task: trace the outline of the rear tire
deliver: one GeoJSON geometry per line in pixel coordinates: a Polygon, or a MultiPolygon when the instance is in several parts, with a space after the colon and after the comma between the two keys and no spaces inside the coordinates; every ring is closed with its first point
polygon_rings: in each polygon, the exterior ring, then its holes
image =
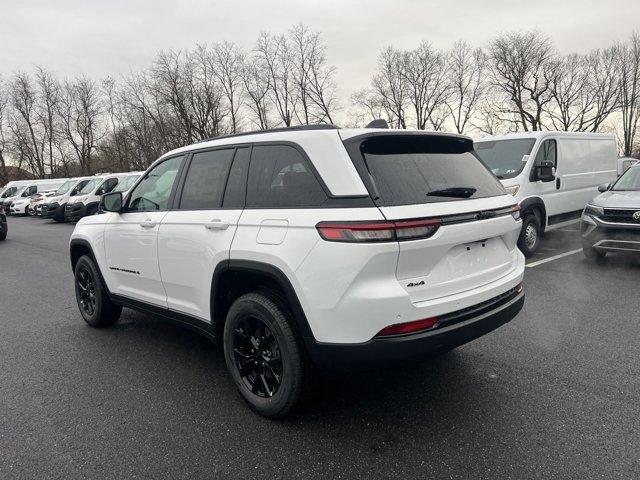
{"type": "Polygon", "coordinates": [[[224,351],[227,367],[241,395],[255,411],[264,416],[273,418],[287,415],[299,402],[305,392],[310,381],[310,368],[303,346],[294,329],[291,317],[275,298],[261,293],[249,293],[238,298],[232,305],[228,312],[224,328],[223,339],[224,351]]]}
{"type": "Polygon", "coordinates": [[[91,257],[84,255],[78,261],[75,268],[75,290],[78,307],[83,318],[91,327],[106,327],[115,323],[118,319],[122,311],[122,306],[116,305],[111,301],[95,263],[91,257]]]}
{"type": "Polygon", "coordinates": [[[530,211],[523,215],[522,227],[520,233],[518,241],[518,246],[525,256],[528,257],[534,254],[538,250],[541,238],[541,223],[537,215],[534,212],[530,211]]]}

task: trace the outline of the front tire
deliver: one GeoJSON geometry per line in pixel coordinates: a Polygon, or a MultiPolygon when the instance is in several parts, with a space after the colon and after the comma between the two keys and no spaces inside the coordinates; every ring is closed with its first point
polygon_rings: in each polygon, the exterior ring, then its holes
{"type": "Polygon", "coordinates": [[[528,257],[534,254],[538,250],[541,238],[541,223],[537,215],[533,212],[524,213],[522,227],[518,241],[518,246],[525,256],[528,257]]]}
{"type": "Polygon", "coordinates": [[[238,298],[229,309],[224,327],[223,340],[226,365],[240,393],[253,409],[260,414],[267,417],[281,417],[287,415],[299,402],[310,379],[309,367],[303,346],[294,330],[291,317],[275,298],[267,294],[257,293],[249,293],[238,298]]]}
{"type": "Polygon", "coordinates": [[[91,327],[106,327],[111,325],[117,321],[122,311],[122,307],[111,302],[107,291],[95,263],[91,257],[84,255],[78,261],[75,268],[75,290],[78,307],[83,318],[91,327]]]}

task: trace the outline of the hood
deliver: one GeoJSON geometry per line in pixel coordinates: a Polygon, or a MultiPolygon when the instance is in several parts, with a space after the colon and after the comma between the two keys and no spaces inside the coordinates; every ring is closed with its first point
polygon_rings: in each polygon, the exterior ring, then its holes
{"type": "Polygon", "coordinates": [[[590,203],[607,208],[635,208],[640,209],[640,191],[614,191],[610,190],[601,194],[593,199],[590,203]]]}
{"type": "Polygon", "coordinates": [[[69,203],[81,203],[86,199],[86,195],[80,195],[76,196],[71,199],[70,199],[69,203]]]}

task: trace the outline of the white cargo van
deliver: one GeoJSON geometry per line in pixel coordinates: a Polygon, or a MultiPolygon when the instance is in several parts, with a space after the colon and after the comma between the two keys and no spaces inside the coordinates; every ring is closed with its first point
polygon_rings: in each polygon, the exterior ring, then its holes
{"type": "Polygon", "coordinates": [[[592,133],[540,131],[518,133],[484,138],[475,142],[474,146],[478,155],[503,184],[508,192],[514,196],[521,208],[523,223],[518,245],[525,255],[530,255],[538,249],[541,237],[545,231],[568,220],[578,219],[586,203],[598,194],[598,186],[615,180],[617,176],[617,149],[614,135],[592,133]]]}
{"type": "Polygon", "coordinates": [[[22,186],[18,187],[14,195],[3,199],[4,212],[8,214],[14,213],[25,214],[29,212],[25,209],[28,204],[29,197],[38,193],[57,189],[68,180],[65,178],[60,179],[51,179],[31,180],[23,183],[22,186]],[[13,203],[19,202],[20,206],[13,212],[13,203]]]}

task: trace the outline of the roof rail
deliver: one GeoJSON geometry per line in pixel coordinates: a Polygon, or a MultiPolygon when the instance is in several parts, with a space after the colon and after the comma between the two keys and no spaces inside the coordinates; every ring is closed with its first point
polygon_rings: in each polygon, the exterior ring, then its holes
{"type": "Polygon", "coordinates": [[[261,130],[257,130],[233,134],[222,135],[201,140],[194,143],[201,143],[221,139],[245,136],[265,133],[310,130],[329,130],[340,129],[336,126],[331,124],[318,124],[314,125],[303,125],[284,127],[261,130]]]}

